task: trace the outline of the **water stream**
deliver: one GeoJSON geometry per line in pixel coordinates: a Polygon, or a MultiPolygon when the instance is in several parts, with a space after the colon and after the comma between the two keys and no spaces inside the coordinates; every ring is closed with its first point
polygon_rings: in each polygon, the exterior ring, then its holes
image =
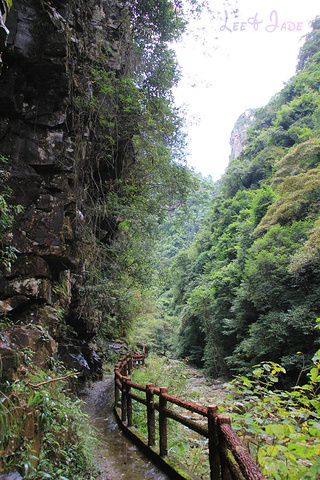
{"type": "Polygon", "coordinates": [[[169,480],[169,478],[150,462],[121,432],[116,422],[113,412],[114,390],[113,376],[110,376],[99,382],[95,382],[84,399],[86,406],[85,411],[89,416],[91,423],[97,431],[98,443],[95,462],[101,473],[96,480],[117,480],[124,478],[127,480],[169,480]]]}

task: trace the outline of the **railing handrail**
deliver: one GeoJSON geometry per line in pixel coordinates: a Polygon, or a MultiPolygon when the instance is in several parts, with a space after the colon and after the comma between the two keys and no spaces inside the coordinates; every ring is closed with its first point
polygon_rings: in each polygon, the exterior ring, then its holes
{"type": "Polygon", "coordinates": [[[142,385],[131,382],[130,374],[133,368],[145,364],[145,349],[142,353],[136,352],[128,352],[120,357],[119,361],[115,368],[115,403],[119,405],[120,395],[122,391],[121,402],[121,422],[127,422],[128,427],[133,427],[132,414],[132,399],[147,406],[148,444],[149,448],[155,446],[155,410],[159,411],[159,440],[160,456],[167,456],[167,418],[171,418],[203,436],[209,439],[210,480],[226,479],[235,480],[261,480],[265,479],[241,439],[232,428],[230,418],[217,413],[217,406],[203,406],[191,401],[186,401],[178,397],[168,394],[166,387],[157,388],[152,384],[142,385]],[[208,419],[207,426],[202,425],[168,408],[169,402],[208,419]],[[146,393],[146,399],[131,392],[132,388],[146,393]],[[154,395],[159,396],[159,402],[154,401],[154,395]],[[234,461],[230,461],[230,452],[233,457],[234,461]]]}

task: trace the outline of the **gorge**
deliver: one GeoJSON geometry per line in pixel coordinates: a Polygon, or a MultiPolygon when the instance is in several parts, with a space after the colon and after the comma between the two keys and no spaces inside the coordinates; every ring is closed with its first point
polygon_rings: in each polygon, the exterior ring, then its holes
{"type": "MultiPolygon", "coordinates": [[[[238,378],[240,394],[261,398],[278,414],[285,395],[287,432],[274,427],[266,407],[266,426],[256,421],[252,429],[266,438],[266,445],[255,447],[266,474],[279,478],[284,456],[292,462],[284,475],[302,475],[293,478],[316,478],[319,473],[319,296],[320,88],[319,17],[315,19],[298,58],[297,73],[265,107],[243,113],[234,127],[230,163],[222,179],[214,183],[186,169],[184,121],[173,101],[171,89],[179,81],[179,69],[170,44],[185,30],[186,20],[179,0],[117,2],[112,0],[0,0],[0,49],[2,58],[0,81],[0,302],[1,452],[0,473],[16,469],[27,478],[94,478],[84,454],[86,427],[83,423],[77,395],[91,380],[101,380],[104,370],[118,358],[109,345],[135,348],[143,343],[148,349],[192,364],[214,378],[238,378]],[[272,462],[271,442],[282,444],[279,462],[272,462]],[[309,452],[299,450],[299,434],[309,452]]],[[[247,405],[240,422],[255,415],[247,405]]],[[[246,423],[243,436],[251,429],[246,423]]]]}

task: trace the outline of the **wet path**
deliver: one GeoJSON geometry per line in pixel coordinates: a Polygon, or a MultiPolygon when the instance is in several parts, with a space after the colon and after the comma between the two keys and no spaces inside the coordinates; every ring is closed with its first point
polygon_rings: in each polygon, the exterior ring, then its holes
{"type": "Polygon", "coordinates": [[[99,442],[97,450],[96,463],[101,473],[97,480],[119,480],[124,477],[127,480],[169,480],[169,478],[150,462],[121,432],[117,424],[113,414],[113,402],[114,398],[113,375],[99,382],[95,382],[84,399],[86,403],[86,412],[91,419],[91,423],[96,429],[99,442]]]}

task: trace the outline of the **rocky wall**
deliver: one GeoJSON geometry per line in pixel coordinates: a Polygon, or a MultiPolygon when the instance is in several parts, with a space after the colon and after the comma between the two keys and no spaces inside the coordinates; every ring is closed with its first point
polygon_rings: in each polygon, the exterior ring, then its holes
{"type": "Polygon", "coordinates": [[[10,272],[3,269],[0,282],[0,310],[16,327],[3,328],[0,337],[0,353],[2,357],[14,358],[19,346],[17,336],[12,340],[12,329],[29,330],[31,339],[35,330],[44,328],[69,366],[80,369],[85,373],[100,372],[101,363],[87,345],[99,328],[99,312],[89,313],[81,303],[80,291],[86,279],[84,273],[85,248],[91,248],[84,239],[90,237],[86,220],[86,191],[85,176],[78,172],[89,164],[95,164],[97,128],[92,117],[87,113],[82,113],[78,103],[89,103],[93,95],[94,82],[89,72],[92,65],[103,54],[106,69],[120,74],[125,69],[129,42],[123,29],[124,10],[114,2],[95,0],[84,2],[73,0],[65,1],[15,0],[4,21],[9,33],[2,56],[3,64],[0,79],[0,154],[8,160],[13,203],[22,206],[22,212],[17,216],[10,243],[19,252],[10,272]]]}
{"type": "Polygon", "coordinates": [[[244,112],[237,120],[231,133],[230,141],[231,153],[229,158],[230,160],[238,158],[240,154],[244,149],[246,145],[247,131],[252,125],[255,119],[254,111],[250,109],[244,112]]]}

